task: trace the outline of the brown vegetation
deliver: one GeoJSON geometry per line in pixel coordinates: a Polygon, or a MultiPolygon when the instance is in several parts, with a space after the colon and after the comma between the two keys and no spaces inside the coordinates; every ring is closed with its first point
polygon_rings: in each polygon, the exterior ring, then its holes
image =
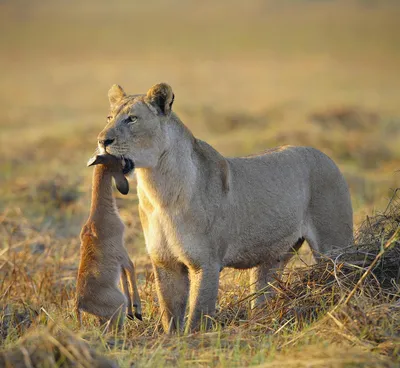
{"type": "Polygon", "coordinates": [[[349,367],[399,367],[399,245],[398,240],[385,252],[349,301],[345,300],[398,226],[400,213],[396,200],[380,215],[376,210],[385,208],[393,188],[400,187],[400,113],[398,87],[400,83],[399,22],[400,8],[395,0],[272,1],[186,2],[180,0],[147,2],[88,0],[22,2],[17,0],[0,3],[0,67],[2,71],[0,135],[0,357],[15,357],[27,367],[39,356],[50,363],[60,358],[65,366],[78,365],[83,354],[92,367],[99,353],[122,366],[180,366],[349,367]],[[84,166],[95,147],[97,133],[104,127],[108,111],[107,92],[113,83],[121,83],[133,92],[145,92],[148,86],[161,81],[170,82],[176,95],[175,109],[196,136],[211,143],[225,155],[246,155],[284,144],[311,145],[329,154],[338,163],[349,183],[358,226],[357,248],[333,255],[311,269],[291,271],[284,282],[277,284],[278,295],[262,312],[249,319],[249,293],[247,272],[222,271],[216,325],[212,332],[170,337],[162,335],[152,273],[144,245],[133,181],[131,194],[123,199],[116,193],[117,203],[126,228],[125,237],[126,247],[136,261],[144,321],[127,321],[122,334],[104,337],[88,315],[83,332],[78,330],[73,305],[79,249],[79,232],[89,210],[91,171],[84,166]]]}

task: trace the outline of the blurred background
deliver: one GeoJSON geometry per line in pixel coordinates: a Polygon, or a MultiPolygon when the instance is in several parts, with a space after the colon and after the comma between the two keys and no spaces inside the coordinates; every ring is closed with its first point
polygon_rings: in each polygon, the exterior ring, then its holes
{"type": "MultiPolygon", "coordinates": [[[[96,136],[105,124],[108,111],[107,91],[114,82],[122,85],[128,93],[145,93],[153,84],[163,81],[172,85],[175,95],[174,110],[198,138],[208,141],[225,155],[245,155],[283,144],[314,146],[331,156],[339,165],[350,185],[357,224],[376,209],[382,210],[394,188],[400,185],[400,105],[400,2],[396,0],[291,0],[204,1],[52,0],[32,1],[4,0],[0,2],[0,65],[1,75],[0,98],[0,212],[43,231],[50,230],[57,236],[75,239],[89,210],[91,171],[85,163],[96,147],[96,136]]],[[[129,228],[127,234],[130,246],[144,249],[137,212],[135,187],[133,182],[131,193],[119,203],[123,217],[129,228]]]]}

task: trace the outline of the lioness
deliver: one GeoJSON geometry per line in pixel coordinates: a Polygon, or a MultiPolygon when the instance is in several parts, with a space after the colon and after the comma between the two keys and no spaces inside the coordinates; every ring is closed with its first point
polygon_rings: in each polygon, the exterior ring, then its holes
{"type": "MultiPolygon", "coordinates": [[[[170,332],[183,328],[188,295],[190,309],[186,330],[198,328],[202,315],[212,315],[215,311],[220,271],[225,267],[244,269],[252,268],[251,283],[254,292],[263,288],[272,280],[273,271],[284,266],[305,238],[317,255],[328,251],[334,247],[346,247],[353,241],[353,228],[352,209],[348,187],[340,171],[331,159],[318,150],[307,147],[282,147],[257,156],[234,158],[225,158],[208,144],[196,138],[171,110],[175,95],[169,85],[162,83],[154,86],[144,95],[127,95],[120,86],[114,85],[108,92],[111,110],[106,127],[98,136],[98,147],[102,154],[106,152],[132,162],[136,168],[140,217],[144,232],[147,249],[153,265],[164,330],[170,332]]],[[[254,307],[265,301],[265,294],[254,300],[254,307]]]]}

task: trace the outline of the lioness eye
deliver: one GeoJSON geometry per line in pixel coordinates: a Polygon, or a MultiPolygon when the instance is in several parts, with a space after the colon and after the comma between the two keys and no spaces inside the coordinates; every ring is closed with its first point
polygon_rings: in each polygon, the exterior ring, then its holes
{"type": "Polygon", "coordinates": [[[135,116],[128,116],[126,120],[124,120],[128,123],[135,123],[137,121],[137,117],[135,116]]]}

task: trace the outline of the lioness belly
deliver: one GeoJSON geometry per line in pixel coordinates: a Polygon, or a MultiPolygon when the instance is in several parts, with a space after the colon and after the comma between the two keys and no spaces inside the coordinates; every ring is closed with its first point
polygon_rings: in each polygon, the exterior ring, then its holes
{"type": "Polygon", "coordinates": [[[280,260],[285,254],[287,254],[296,243],[301,236],[301,231],[295,231],[295,232],[278,240],[272,241],[268,240],[267,236],[264,242],[256,241],[246,241],[240,244],[236,243],[229,246],[222,262],[222,266],[240,269],[247,269],[255,267],[261,264],[269,263],[274,264],[280,260]]]}

